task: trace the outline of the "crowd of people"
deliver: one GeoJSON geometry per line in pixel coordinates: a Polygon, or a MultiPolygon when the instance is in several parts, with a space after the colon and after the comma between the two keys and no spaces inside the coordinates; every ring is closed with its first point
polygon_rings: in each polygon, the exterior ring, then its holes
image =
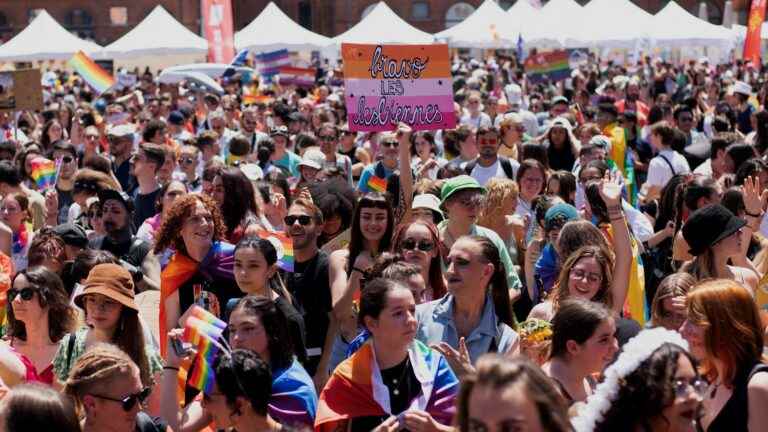
{"type": "Polygon", "coordinates": [[[768,314],[768,86],[764,69],[742,62],[714,65],[706,59],[675,63],[648,57],[624,67],[590,55],[565,81],[531,80],[515,57],[498,53],[484,59],[455,57],[452,66],[456,128],[418,132],[402,122],[387,132],[353,132],[347,123],[343,83],[334,67],[320,63],[313,87],[282,86],[239,73],[217,78],[226,94],[209,92],[195,83],[160,84],[150,71],[138,72],[137,84],[95,95],[78,75],[61,70],[44,81],[45,108],[38,112],[0,113],[0,330],[0,428],[9,431],[52,430],[96,432],[238,430],[462,431],[768,431],[768,358],[764,357],[768,314]],[[188,318],[201,307],[227,324],[210,365],[184,346],[188,318]],[[45,187],[36,171],[43,158],[56,162],[55,185],[45,187]],[[196,367],[211,371],[214,382],[202,392],[190,380],[196,367]]]}

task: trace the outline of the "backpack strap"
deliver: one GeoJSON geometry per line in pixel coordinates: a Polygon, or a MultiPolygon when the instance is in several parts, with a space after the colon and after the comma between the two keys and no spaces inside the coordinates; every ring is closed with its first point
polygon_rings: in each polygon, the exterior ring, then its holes
{"type": "Polygon", "coordinates": [[[464,169],[466,174],[471,176],[471,174],[477,163],[477,158],[474,159],[470,161],[466,164],[464,169]]]}
{"type": "Polygon", "coordinates": [[[660,154],[658,156],[662,158],[666,163],[670,169],[674,177],[676,174],[676,172],[671,163],[666,157],[660,154]]]}
{"type": "Polygon", "coordinates": [[[487,352],[490,353],[498,353],[499,344],[501,340],[504,330],[503,326],[504,324],[498,319],[496,329],[496,333],[492,339],[487,352]]]}
{"type": "Polygon", "coordinates": [[[510,179],[514,180],[515,179],[515,175],[514,170],[510,161],[507,157],[499,156],[499,160],[502,168],[507,178],[510,179]]]}
{"type": "Polygon", "coordinates": [[[67,370],[71,370],[71,365],[74,348],[75,342],[76,336],[75,338],[75,333],[70,333],[68,336],[67,350],[66,355],[66,360],[67,370]]]}

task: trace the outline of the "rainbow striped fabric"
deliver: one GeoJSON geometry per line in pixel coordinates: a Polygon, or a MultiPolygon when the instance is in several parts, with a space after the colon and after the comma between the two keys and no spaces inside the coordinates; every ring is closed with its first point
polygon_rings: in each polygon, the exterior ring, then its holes
{"type": "Polygon", "coordinates": [[[57,168],[55,162],[42,157],[39,157],[32,160],[30,175],[35,182],[39,191],[46,190],[55,186],[57,174],[57,168]]]}
{"type": "Polygon", "coordinates": [[[69,60],[68,64],[95,90],[100,93],[103,93],[114,85],[117,80],[105,70],[99,66],[89,57],[84,52],[79,51],[69,60]]]}
{"type": "Polygon", "coordinates": [[[382,193],[386,191],[387,183],[386,179],[375,176],[371,176],[367,183],[368,188],[372,190],[377,192],[382,193]]]}
{"type": "MultiPolygon", "coordinates": [[[[387,389],[384,383],[374,354],[373,341],[368,341],[354,354],[336,368],[320,395],[314,431],[334,431],[343,422],[358,417],[392,415],[401,414],[391,412],[387,389]]],[[[416,339],[407,350],[415,376],[421,384],[421,393],[412,403],[410,407],[428,412],[438,422],[445,425],[451,425],[455,410],[455,401],[459,388],[459,382],[443,357],[416,339]]]]}
{"type": "Polygon", "coordinates": [[[569,60],[569,52],[565,50],[557,50],[550,52],[542,52],[527,58],[524,64],[527,78],[532,83],[538,83],[548,81],[554,82],[563,80],[569,77],[571,72],[569,60]]]}
{"type": "Polygon", "coordinates": [[[293,243],[291,238],[283,232],[275,231],[268,231],[264,229],[258,229],[257,234],[259,238],[267,240],[271,242],[277,251],[278,263],[278,267],[285,271],[290,272],[294,272],[294,258],[293,243]]]}
{"type": "Polygon", "coordinates": [[[212,368],[213,361],[221,346],[217,339],[221,338],[227,324],[202,308],[195,305],[189,317],[185,323],[184,340],[190,343],[197,349],[196,363],[188,380],[190,385],[208,394],[212,390],[215,378],[212,368]]]}

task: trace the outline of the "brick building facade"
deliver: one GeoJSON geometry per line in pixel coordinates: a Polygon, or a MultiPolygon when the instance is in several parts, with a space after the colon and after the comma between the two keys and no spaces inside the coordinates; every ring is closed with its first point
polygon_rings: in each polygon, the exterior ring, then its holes
{"type": "MultiPolygon", "coordinates": [[[[58,21],[68,29],[104,45],[114,41],[143,19],[157,4],[161,4],[178,20],[194,31],[199,32],[200,22],[200,0],[0,0],[0,39],[6,40],[23,29],[38,9],[45,9],[58,21]]],[[[358,22],[366,9],[375,5],[378,0],[274,0],[279,7],[297,22],[314,31],[329,36],[337,35],[358,22]]],[[[387,0],[388,4],[395,12],[415,26],[430,33],[441,31],[448,25],[459,21],[480,4],[483,0],[387,0]]],[[[270,0],[232,0],[235,30],[242,28],[261,12],[270,0]]],[[[711,21],[718,23],[722,20],[724,0],[706,0],[711,21]]],[[[661,9],[669,0],[632,0],[639,6],[654,14],[661,9]]],[[[737,15],[743,22],[750,0],[732,0],[737,15]]],[[[697,15],[701,0],[677,0],[683,7],[697,15]]],[[[497,0],[505,8],[511,6],[516,0],[497,0]]],[[[584,5],[589,0],[575,0],[584,5]]]]}

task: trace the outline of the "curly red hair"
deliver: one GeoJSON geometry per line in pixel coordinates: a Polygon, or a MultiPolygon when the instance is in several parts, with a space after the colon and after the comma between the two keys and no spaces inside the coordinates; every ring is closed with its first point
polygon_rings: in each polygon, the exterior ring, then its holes
{"type": "Polygon", "coordinates": [[[167,215],[163,219],[162,223],[155,237],[155,253],[159,253],[171,246],[177,251],[187,254],[183,239],[181,235],[181,231],[186,220],[191,216],[199,202],[212,214],[214,227],[213,240],[216,241],[224,239],[226,230],[220,210],[213,199],[205,195],[197,194],[188,194],[175,200],[167,215]]]}

